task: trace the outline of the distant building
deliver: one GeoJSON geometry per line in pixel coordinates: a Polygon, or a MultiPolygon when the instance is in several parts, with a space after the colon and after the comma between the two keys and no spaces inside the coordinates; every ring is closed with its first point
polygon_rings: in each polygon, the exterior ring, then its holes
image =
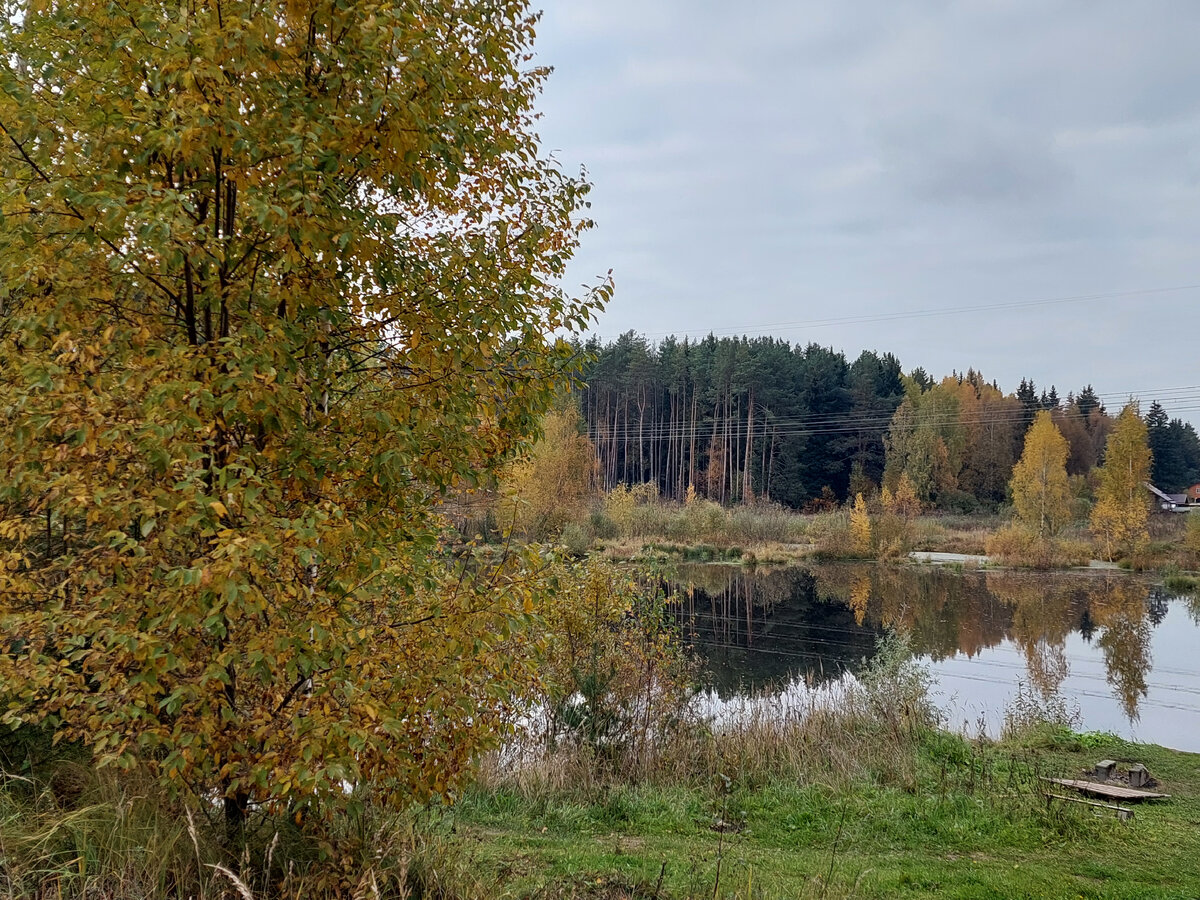
{"type": "Polygon", "coordinates": [[[1158,499],[1160,508],[1167,511],[1188,511],[1194,509],[1200,509],[1200,484],[1193,485],[1186,492],[1177,494],[1167,494],[1146,481],[1144,485],[1158,499]]]}

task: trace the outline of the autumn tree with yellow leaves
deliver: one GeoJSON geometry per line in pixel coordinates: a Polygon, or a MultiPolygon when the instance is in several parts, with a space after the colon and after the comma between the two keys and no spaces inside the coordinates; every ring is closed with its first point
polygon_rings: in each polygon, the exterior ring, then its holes
{"type": "Polygon", "coordinates": [[[569,405],[550,412],[544,419],[541,438],[529,454],[514,464],[502,480],[502,519],[506,527],[515,528],[531,539],[542,540],[554,536],[568,523],[583,516],[586,504],[597,492],[598,466],[595,446],[581,428],[581,418],[575,405],[569,405]]]}
{"type": "Polygon", "coordinates": [[[1023,454],[1013,470],[1010,488],[1017,522],[1028,532],[1043,540],[1053,537],[1071,518],[1071,495],[1065,466],[1069,453],[1069,445],[1053,421],[1050,412],[1044,410],[1038,412],[1025,437],[1023,454]]]}
{"type": "Polygon", "coordinates": [[[1106,557],[1111,560],[1118,554],[1134,555],[1148,543],[1149,494],[1144,485],[1149,480],[1152,458],[1148,443],[1148,431],[1135,403],[1131,402],[1121,412],[1105,445],[1104,462],[1100,469],[1096,502],[1090,520],[1093,533],[1104,549],[1106,557]]]}
{"type": "Polygon", "coordinates": [[[870,553],[872,542],[872,528],[867,504],[862,493],[858,493],[850,512],[850,530],[853,549],[856,554],[865,556],[870,553]]]}
{"type": "Polygon", "coordinates": [[[485,4],[235,0],[112,4],[81,0],[71,4],[21,3],[0,20],[0,614],[0,672],[6,724],[36,722],[87,745],[101,763],[147,767],[178,790],[224,798],[227,823],[236,833],[251,808],[342,797],[345,783],[372,782],[400,803],[448,790],[479,748],[494,740],[531,663],[514,641],[545,589],[530,557],[452,559],[439,548],[438,498],[495,472],[527,447],[573,359],[560,334],[584,327],[608,295],[607,283],[575,300],[556,287],[586,221],[586,184],[561,172],[541,151],[531,125],[545,70],[529,64],[535,19],[521,0],[485,4]]]}

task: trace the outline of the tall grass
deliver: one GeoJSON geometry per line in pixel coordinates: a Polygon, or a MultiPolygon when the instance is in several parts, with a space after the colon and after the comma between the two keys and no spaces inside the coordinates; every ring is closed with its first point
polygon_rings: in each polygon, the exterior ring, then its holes
{"type": "Polygon", "coordinates": [[[986,551],[989,556],[1006,565],[1020,567],[1042,569],[1087,565],[1093,555],[1091,545],[1084,541],[1061,538],[1041,538],[1015,525],[1008,525],[991,535],[986,542],[986,551]]]}
{"type": "Polygon", "coordinates": [[[797,784],[837,785],[865,779],[879,783],[908,784],[914,778],[916,754],[922,735],[939,724],[938,714],[927,698],[928,679],[923,669],[911,662],[903,644],[887,643],[862,679],[846,679],[835,692],[810,690],[799,684],[787,692],[754,696],[714,717],[705,715],[695,699],[669,711],[659,711],[663,719],[650,744],[639,744],[637,758],[613,758],[613,747],[600,751],[583,741],[549,743],[534,738],[522,740],[481,762],[477,786],[484,790],[512,791],[527,798],[572,795],[588,798],[613,787],[635,785],[663,788],[710,785],[722,777],[735,778],[742,786],[765,785],[782,779],[797,784]]]}
{"type": "Polygon", "coordinates": [[[696,541],[719,544],[807,543],[809,524],[802,517],[779,506],[766,504],[747,506],[724,507],[711,501],[698,500],[688,504],[649,503],[635,507],[627,528],[622,529],[622,537],[650,537],[659,536],[678,541],[696,541]]]}
{"type": "MultiPolygon", "coordinates": [[[[321,900],[337,898],[484,897],[489,891],[445,833],[418,812],[396,812],[364,795],[357,814],[342,811],[328,818],[300,824],[293,816],[259,811],[245,848],[232,855],[220,838],[224,828],[207,818],[205,803],[184,802],[165,796],[154,782],[129,773],[98,772],[71,762],[71,777],[79,781],[83,790],[69,792],[36,778],[0,773],[0,900],[32,898],[95,900],[158,900],[169,896],[194,900],[321,900]]],[[[220,818],[215,806],[207,814],[220,818]]]]}
{"type": "MultiPolygon", "coordinates": [[[[1022,747],[1011,750],[946,732],[928,698],[928,673],[912,662],[901,643],[885,646],[870,670],[859,679],[846,681],[836,697],[799,688],[777,694],[759,694],[714,716],[685,718],[656,745],[653,766],[596,765],[595,749],[581,744],[525,744],[519,752],[489,757],[462,802],[462,818],[482,831],[521,834],[551,831],[556,854],[596,873],[611,865],[592,851],[597,835],[628,835],[633,842],[683,834],[690,853],[706,852],[684,875],[687,860],[673,859],[673,891],[665,896],[692,897],[736,896],[825,897],[858,895],[858,876],[842,867],[839,855],[878,859],[899,848],[937,853],[948,847],[963,853],[1023,851],[1053,841],[1093,837],[1099,826],[1077,809],[1048,808],[1044,799],[1040,756],[1022,747]],[[762,894],[733,891],[730,885],[746,881],[746,869],[724,855],[726,834],[751,831],[762,846],[823,847],[825,857],[802,878],[791,876],[762,894]]],[[[628,892],[601,896],[662,896],[655,885],[627,882],[628,892]]],[[[531,896],[567,896],[548,891],[531,896]]]]}
{"type": "MultiPolygon", "coordinates": [[[[624,556],[634,554],[649,541],[658,549],[691,546],[736,547],[748,549],[747,561],[778,556],[780,550],[827,559],[863,558],[864,554],[851,536],[849,512],[846,508],[804,513],[766,502],[725,507],[712,501],[697,498],[683,503],[662,500],[650,484],[628,489],[621,486],[595,502],[586,520],[572,523],[563,530],[562,539],[577,553],[598,542],[604,543],[624,556]]],[[[878,500],[871,501],[871,547],[867,557],[898,560],[912,549],[982,555],[989,536],[1004,524],[996,514],[957,515],[931,514],[915,516],[882,509],[878,500]]]]}
{"type": "Polygon", "coordinates": [[[65,769],[78,786],[67,791],[25,776],[1,775],[5,783],[0,789],[0,897],[36,897],[155,898],[167,896],[183,888],[203,897],[222,897],[222,889],[213,887],[215,870],[209,865],[223,860],[207,843],[203,846],[190,835],[182,809],[164,801],[153,785],[130,778],[99,777],[88,768],[73,763],[58,767],[53,781],[62,784],[65,769]]]}

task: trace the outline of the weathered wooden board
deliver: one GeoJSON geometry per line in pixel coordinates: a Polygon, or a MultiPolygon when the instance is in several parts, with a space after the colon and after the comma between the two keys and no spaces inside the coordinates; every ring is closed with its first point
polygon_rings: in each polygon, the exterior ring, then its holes
{"type": "Polygon", "coordinates": [[[1131,788],[1123,786],[1083,780],[1052,778],[1044,779],[1049,782],[1074,789],[1086,794],[1115,800],[1134,801],[1170,798],[1167,794],[1131,788]]]}
{"type": "Polygon", "coordinates": [[[1114,812],[1117,818],[1122,821],[1131,821],[1134,817],[1134,811],[1122,806],[1081,799],[1077,797],[1070,797],[1053,793],[1046,793],[1047,803],[1053,800],[1085,805],[1098,810],[1106,810],[1114,812]]]}

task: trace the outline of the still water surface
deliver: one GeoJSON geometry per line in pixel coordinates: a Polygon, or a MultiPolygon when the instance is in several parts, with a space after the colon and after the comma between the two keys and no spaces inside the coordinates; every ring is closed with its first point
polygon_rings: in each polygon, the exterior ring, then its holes
{"type": "Polygon", "coordinates": [[[704,658],[708,685],[721,700],[783,689],[798,682],[833,686],[848,673],[860,672],[875,652],[877,639],[891,629],[908,635],[913,652],[925,662],[937,681],[933,694],[953,727],[996,734],[1018,694],[1067,709],[1081,730],[1102,730],[1179,749],[1200,751],[1200,602],[1171,594],[1155,581],[1120,572],[1089,573],[969,572],[840,564],[764,571],[722,566],[685,566],[668,591],[687,635],[704,658]]]}

